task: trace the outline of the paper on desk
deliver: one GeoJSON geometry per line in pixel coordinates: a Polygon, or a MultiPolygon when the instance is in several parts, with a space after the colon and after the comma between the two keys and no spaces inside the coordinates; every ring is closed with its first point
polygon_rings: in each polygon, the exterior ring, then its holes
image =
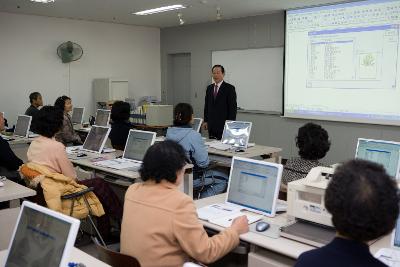
{"type": "Polygon", "coordinates": [[[263,216],[258,214],[254,214],[247,212],[243,212],[239,211],[239,212],[232,214],[223,217],[210,219],[209,222],[223,227],[230,227],[234,219],[241,216],[245,215],[246,216],[248,220],[248,224],[251,224],[262,219],[263,216]]]}
{"type": "Polygon", "coordinates": [[[228,216],[235,213],[240,212],[241,207],[233,207],[229,205],[223,204],[213,204],[197,209],[198,217],[203,220],[207,220],[207,221],[211,219],[221,217],[228,216]]]}

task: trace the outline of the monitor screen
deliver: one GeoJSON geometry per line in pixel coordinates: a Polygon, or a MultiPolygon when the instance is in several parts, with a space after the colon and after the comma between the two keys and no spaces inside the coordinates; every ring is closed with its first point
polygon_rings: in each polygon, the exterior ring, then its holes
{"type": "Polygon", "coordinates": [[[104,127],[92,126],[92,127],[84,143],[83,148],[84,149],[96,152],[101,153],[109,133],[110,129],[109,127],[104,127]]]}
{"type": "Polygon", "coordinates": [[[65,221],[29,207],[25,206],[20,217],[5,266],[9,267],[26,266],[47,266],[51,267],[60,265],[68,237],[71,226],[71,224],[65,221]]]}
{"type": "Polygon", "coordinates": [[[346,1],[342,3],[288,10],[286,14],[285,54],[284,115],[288,117],[357,122],[380,124],[400,125],[400,106],[398,102],[400,95],[400,70],[399,66],[400,46],[399,30],[400,20],[400,1],[392,0],[370,0],[366,1],[346,1]]]}
{"type": "Polygon", "coordinates": [[[194,118],[193,121],[192,127],[195,131],[200,132],[200,130],[203,119],[199,118],[194,118]]]}
{"type": "Polygon", "coordinates": [[[247,148],[249,138],[252,124],[251,122],[233,121],[226,121],[225,125],[221,142],[225,144],[227,144],[231,145],[235,147],[243,148],[247,148]]]}
{"type": "Polygon", "coordinates": [[[356,158],[363,159],[375,162],[383,165],[386,170],[388,174],[398,179],[399,177],[399,167],[400,147],[400,143],[393,142],[368,139],[361,139],[361,137],[358,141],[356,153],[356,158]]]}
{"type": "Polygon", "coordinates": [[[30,126],[32,118],[31,116],[21,115],[19,115],[17,119],[17,121],[14,132],[14,135],[26,137],[28,136],[30,126]]]}
{"type": "Polygon", "coordinates": [[[108,126],[111,112],[110,110],[106,110],[98,109],[96,115],[95,121],[95,125],[100,126],[108,126]]]}
{"type": "Polygon", "coordinates": [[[84,108],[82,107],[75,107],[73,108],[72,119],[72,123],[78,124],[82,123],[84,114],[84,108]]]}
{"type": "Polygon", "coordinates": [[[393,243],[392,245],[397,248],[400,248],[400,215],[397,220],[396,225],[394,230],[394,234],[393,243]]]}
{"type": "Polygon", "coordinates": [[[135,160],[142,161],[147,150],[154,142],[156,133],[152,132],[134,130],[130,130],[127,142],[125,148],[123,157],[129,159],[135,160]]]}
{"type": "Polygon", "coordinates": [[[282,170],[282,165],[267,162],[254,160],[233,158],[229,182],[228,194],[227,198],[228,202],[242,206],[268,214],[275,214],[275,205],[278,195],[281,180],[282,170]]]}

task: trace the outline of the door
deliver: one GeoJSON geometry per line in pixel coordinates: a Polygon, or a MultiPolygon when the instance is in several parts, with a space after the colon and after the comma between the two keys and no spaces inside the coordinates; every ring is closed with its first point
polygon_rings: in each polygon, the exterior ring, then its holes
{"type": "Polygon", "coordinates": [[[168,72],[167,95],[167,104],[174,105],[184,102],[185,103],[191,103],[191,53],[181,53],[177,54],[168,54],[168,72]]]}

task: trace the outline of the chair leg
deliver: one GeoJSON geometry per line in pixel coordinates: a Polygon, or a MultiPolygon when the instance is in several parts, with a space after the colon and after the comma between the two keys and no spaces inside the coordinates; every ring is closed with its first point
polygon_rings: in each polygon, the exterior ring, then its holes
{"type": "Polygon", "coordinates": [[[92,211],[89,204],[87,199],[85,195],[83,195],[84,201],[88,209],[89,213],[88,212],[88,217],[92,226],[95,230],[96,233],[100,240],[101,244],[105,247],[107,247],[106,244],[103,239],[100,233],[95,225],[91,215],[92,213],[92,211]]]}

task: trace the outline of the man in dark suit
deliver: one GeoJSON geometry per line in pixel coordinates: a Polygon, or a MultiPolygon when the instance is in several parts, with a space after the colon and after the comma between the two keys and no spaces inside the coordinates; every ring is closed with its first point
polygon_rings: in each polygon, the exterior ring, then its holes
{"type": "Polygon", "coordinates": [[[212,138],[221,139],[222,137],[224,126],[226,120],[236,120],[237,106],[235,87],[232,85],[223,81],[225,71],[223,65],[214,65],[212,68],[212,74],[214,83],[208,86],[206,92],[204,110],[204,121],[203,128],[209,132],[209,137],[212,138]]]}

